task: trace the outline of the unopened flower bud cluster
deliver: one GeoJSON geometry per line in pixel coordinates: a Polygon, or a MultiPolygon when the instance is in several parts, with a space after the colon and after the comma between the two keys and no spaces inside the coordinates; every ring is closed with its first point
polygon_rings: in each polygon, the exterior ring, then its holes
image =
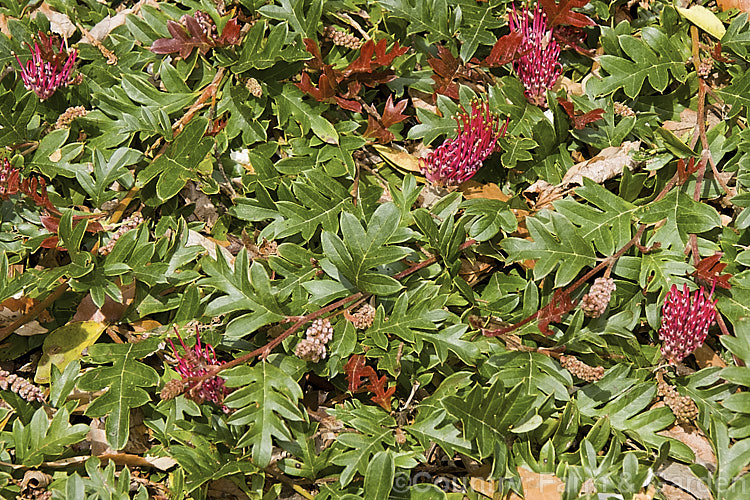
{"type": "Polygon", "coordinates": [[[325,26],[323,33],[323,38],[331,41],[336,45],[345,47],[354,50],[358,49],[362,46],[362,41],[354,35],[338,30],[332,26],[325,26]]]}
{"type": "Polygon", "coordinates": [[[596,279],[586,295],[582,298],[580,306],[586,316],[596,318],[601,316],[608,306],[612,293],[616,287],[613,279],[601,277],[596,279]]]}
{"type": "Polygon", "coordinates": [[[136,228],[139,224],[143,222],[143,217],[137,213],[132,215],[123,222],[112,237],[107,244],[99,248],[99,255],[108,255],[112,250],[119,239],[122,235],[131,230],[136,228]]]}
{"type": "Polygon", "coordinates": [[[54,130],[57,130],[70,127],[70,126],[75,119],[86,116],[89,112],[82,106],[74,106],[66,109],[66,111],[59,116],[54,126],[54,130]]]}
{"type": "Polygon", "coordinates": [[[173,399],[178,396],[182,392],[184,384],[181,379],[172,379],[165,384],[164,388],[160,391],[160,396],[162,400],[169,400],[173,399]]]}
{"type": "Polygon", "coordinates": [[[40,402],[44,401],[44,396],[41,389],[26,379],[10,373],[5,370],[0,370],[0,389],[12,391],[25,400],[31,402],[36,401],[40,402]]]}
{"type": "Polygon", "coordinates": [[[374,320],[376,310],[371,304],[366,303],[361,306],[359,310],[350,316],[348,318],[357,329],[365,329],[369,328],[372,324],[374,320]]]}
{"type": "Polygon", "coordinates": [[[263,91],[261,86],[257,79],[250,77],[246,83],[246,87],[254,97],[259,98],[263,96],[263,91]]]}
{"type": "Polygon", "coordinates": [[[592,367],[579,360],[573,356],[568,356],[562,355],[560,359],[561,366],[567,370],[573,375],[582,380],[588,382],[594,382],[600,380],[604,374],[604,369],[602,366],[592,367]]]}
{"type": "Polygon", "coordinates": [[[215,38],[217,33],[217,29],[211,17],[206,13],[199,10],[194,13],[193,17],[200,26],[203,33],[207,38],[215,38]]]}
{"type": "Polygon", "coordinates": [[[635,112],[631,108],[623,103],[619,102],[614,102],[613,107],[614,113],[622,117],[635,117],[635,112]]]}
{"type": "Polygon", "coordinates": [[[300,358],[304,360],[316,363],[327,356],[326,345],[333,337],[333,327],[328,319],[316,319],[310,327],[306,331],[306,338],[301,340],[297,345],[295,349],[295,354],[300,358]]]}
{"type": "Polygon", "coordinates": [[[672,411],[680,422],[688,422],[696,419],[699,415],[699,409],[693,400],[688,396],[680,396],[676,388],[662,380],[657,387],[657,391],[658,395],[663,397],[664,402],[672,411]]]}

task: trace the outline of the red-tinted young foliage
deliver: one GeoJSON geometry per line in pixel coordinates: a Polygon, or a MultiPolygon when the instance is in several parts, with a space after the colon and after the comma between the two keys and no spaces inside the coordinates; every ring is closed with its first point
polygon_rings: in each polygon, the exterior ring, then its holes
{"type": "Polygon", "coordinates": [[[601,119],[605,111],[601,107],[585,113],[583,113],[579,110],[575,110],[573,102],[557,97],[558,102],[563,108],[570,119],[575,129],[583,129],[587,124],[601,119]]]}
{"type": "Polygon", "coordinates": [[[579,53],[588,57],[595,57],[595,50],[583,48],[582,45],[586,40],[587,34],[585,30],[581,28],[573,26],[557,26],[553,31],[553,36],[556,42],[563,48],[569,47],[574,49],[579,53]]]}
{"type": "MultiPolygon", "coordinates": [[[[310,69],[320,72],[316,86],[308,73],[303,73],[300,82],[294,84],[301,90],[321,102],[327,102],[353,112],[362,112],[362,103],[357,99],[363,85],[371,88],[390,81],[396,76],[389,67],[395,58],[405,53],[409,48],[399,46],[397,41],[389,52],[385,38],[376,43],[369,39],[361,48],[359,56],[343,70],[337,70],[331,65],[324,62],[319,48],[316,42],[310,39],[304,39],[307,51],[314,57],[306,63],[310,69]]],[[[393,134],[387,130],[388,127],[405,119],[406,115],[400,114],[406,108],[406,101],[401,101],[394,106],[390,97],[381,121],[371,115],[368,118],[368,126],[365,136],[372,137],[384,143],[393,139],[393,134]]]]}
{"type": "Polygon", "coordinates": [[[558,3],[554,0],[538,0],[547,17],[547,26],[550,28],[560,25],[570,25],[578,27],[594,26],[597,24],[584,14],[572,11],[573,8],[580,8],[589,3],[589,0],[562,0],[558,3]]]}
{"type": "Polygon", "coordinates": [[[720,273],[727,267],[727,263],[721,263],[720,260],[723,255],[721,252],[716,252],[714,255],[701,259],[695,267],[695,271],[691,273],[701,285],[708,287],[715,285],[729,290],[731,286],[728,281],[733,275],[728,273],[724,274],[720,273]]]}
{"type": "Polygon", "coordinates": [[[488,67],[497,67],[511,62],[522,55],[520,51],[523,40],[523,33],[519,31],[514,31],[499,38],[494,45],[489,55],[482,62],[475,58],[470,62],[488,67]]]}
{"type": "Polygon", "coordinates": [[[358,392],[362,387],[365,378],[369,380],[369,384],[363,388],[374,393],[371,400],[379,405],[387,411],[391,410],[390,404],[391,398],[395,392],[396,386],[387,388],[387,376],[385,375],[379,378],[373,367],[367,366],[364,356],[354,354],[345,365],[344,370],[348,384],[349,391],[353,393],[358,392]]]}
{"type": "Polygon", "coordinates": [[[167,29],[173,38],[163,38],[155,40],[151,47],[151,51],[157,54],[164,54],[179,53],[180,57],[187,58],[196,47],[202,54],[206,54],[209,50],[215,47],[225,47],[239,44],[242,38],[241,29],[236,19],[232,19],[227,22],[220,36],[216,35],[216,27],[209,15],[197,10],[194,15],[184,15],[181,19],[181,24],[171,20],[167,22],[167,29]]]}
{"type": "Polygon", "coordinates": [[[371,376],[376,376],[375,371],[370,367],[366,365],[366,361],[363,356],[355,354],[351,356],[344,368],[345,375],[348,382],[348,390],[353,393],[358,392],[365,380],[371,376]]]}
{"type": "Polygon", "coordinates": [[[368,118],[368,129],[362,134],[366,137],[371,137],[384,144],[393,140],[394,134],[387,129],[391,126],[401,122],[409,117],[401,112],[405,110],[408,100],[404,99],[395,104],[393,102],[392,95],[388,97],[380,120],[371,115],[368,118]]]}
{"type": "MultiPolygon", "coordinates": [[[[59,250],[65,251],[65,248],[58,246],[59,242],[59,238],[56,234],[58,233],[59,229],[60,218],[55,216],[45,215],[41,215],[40,220],[43,226],[53,235],[46,238],[41,242],[40,247],[45,248],[55,248],[59,250]]],[[[93,215],[89,216],[73,216],[72,224],[74,228],[83,221],[88,220],[89,222],[86,228],[86,232],[93,233],[99,232],[104,230],[103,226],[98,222],[90,219],[95,217],[99,217],[99,215],[93,215]]]]}
{"type": "Polygon", "coordinates": [[[370,383],[366,388],[375,394],[371,398],[371,400],[381,406],[385,411],[390,412],[391,410],[391,398],[395,392],[396,387],[395,385],[386,389],[387,381],[387,376],[385,374],[380,378],[374,376],[370,377],[370,383]]]}

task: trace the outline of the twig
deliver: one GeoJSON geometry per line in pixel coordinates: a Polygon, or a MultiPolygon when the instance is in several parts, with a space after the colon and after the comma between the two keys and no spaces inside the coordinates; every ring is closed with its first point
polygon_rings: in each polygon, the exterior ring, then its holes
{"type": "Polygon", "coordinates": [[[93,37],[89,31],[83,26],[79,23],[75,24],[84,35],[91,44],[100,51],[103,56],[107,58],[107,65],[114,65],[118,63],[118,59],[116,55],[111,51],[104,46],[100,41],[93,37]]]}
{"type": "MultiPolygon", "coordinates": [[[[247,362],[259,356],[265,360],[272,350],[279,345],[287,338],[298,330],[302,325],[348,304],[371,296],[373,294],[362,292],[358,292],[347,297],[341,299],[314,312],[301,317],[289,328],[263,346],[251,352],[219,366],[201,376],[191,377],[184,381],[182,392],[188,391],[205,381],[215,376],[222,371],[247,362]]],[[[400,280],[437,262],[440,257],[434,256],[392,276],[395,280],[400,280]]],[[[458,250],[464,250],[478,242],[473,239],[469,239],[460,246],[458,250]]]]}
{"type": "MultiPolygon", "coordinates": [[[[643,234],[647,225],[641,223],[634,237],[613,255],[605,259],[558,295],[564,297],[577,289],[605,267],[613,265],[617,260],[621,256],[638,242],[643,234]]],[[[506,334],[538,318],[541,313],[549,308],[554,307],[555,298],[549,304],[517,323],[506,327],[490,330],[484,330],[483,335],[492,337],[506,334]]]]}

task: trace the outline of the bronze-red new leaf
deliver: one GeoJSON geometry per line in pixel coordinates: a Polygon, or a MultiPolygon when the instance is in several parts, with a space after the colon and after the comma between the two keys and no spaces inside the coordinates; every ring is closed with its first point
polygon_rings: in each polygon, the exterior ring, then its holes
{"type": "Polygon", "coordinates": [[[720,274],[728,265],[719,261],[724,254],[717,251],[714,255],[707,257],[701,259],[695,267],[695,271],[693,273],[700,284],[707,287],[716,286],[730,290],[731,286],[728,281],[733,275],[728,273],[720,274]]]}
{"type": "Polygon", "coordinates": [[[578,27],[595,26],[595,22],[584,14],[572,11],[573,8],[580,8],[589,3],[589,0],[562,0],[558,3],[554,0],[538,0],[547,17],[547,26],[550,28],[560,25],[570,25],[578,27]]]}
{"type": "Polygon", "coordinates": [[[484,66],[491,67],[501,66],[510,62],[521,56],[521,45],[523,41],[523,33],[519,31],[514,31],[499,38],[495,43],[489,55],[481,62],[475,58],[471,61],[484,66]]]}
{"type": "Polygon", "coordinates": [[[604,113],[603,109],[599,108],[583,113],[579,110],[575,110],[573,102],[557,97],[558,102],[563,108],[570,119],[575,129],[583,129],[587,124],[601,119],[604,113]]]}

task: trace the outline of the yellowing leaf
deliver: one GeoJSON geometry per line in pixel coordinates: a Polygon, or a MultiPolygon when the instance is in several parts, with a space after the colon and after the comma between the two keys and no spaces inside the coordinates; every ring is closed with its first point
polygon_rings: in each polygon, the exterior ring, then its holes
{"type": "Polygon", "coordinates": [[[714,37],[720,40],[725,35],[726,30],[723,24],[714,13],[702,6],[696,5],[688,9],[677,7],[677,10],[686,18],[694,24],[714,37]]]}
{"type": "Polygon", "coordinates": [[[400,151],[388,146],[373,145],[374,148],[383,159],[389,164],[403,171],[420,173],[419,161],[417,157],[406,152],[400,151]]]}
{"type": "Polygon", "coordinates": [[[84,349],[94,344],[106,328],[105,324],[93,321],[82,321],[69,323],[54,330],[45,339],[42,350],[42,356],[38,365],[34,380],[37,383],[49,383],[50,368],[53,363],[61,371],[72,361],[81,357],[84,349]]]}

